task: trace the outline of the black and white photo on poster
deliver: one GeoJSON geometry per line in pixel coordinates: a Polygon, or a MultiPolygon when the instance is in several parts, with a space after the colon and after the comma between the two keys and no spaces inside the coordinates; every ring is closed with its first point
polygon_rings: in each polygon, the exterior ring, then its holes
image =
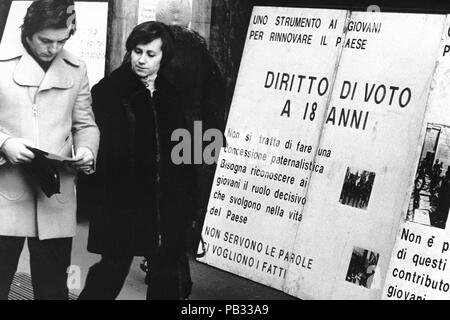
{"type": "Polygon", "coordinates": [[[411,194],[406,217],[408,221],[438,228],[445,229],[450,205],[450,127],[444,125],[428,123],[426,133],[419,164],[416,172],[413,189],[411,194]]]}
{"type": "Polygon", "coordinates": [[[366,288],[371,289],[374,279],[379,259],[379,254],[365,249],[362,249],[358,247],[354,247],[348,269],[346,277],[346,281],[347,281],[366,288]]]}
{"type": "Polygon", "coordinates": [[[366,210],[369,204],[370,198],[375,177],[375,173],[369,171],[363,170],[359,170],[348,166],[346,173],[339,201],[341,204],[357,208],[366,210]]]}

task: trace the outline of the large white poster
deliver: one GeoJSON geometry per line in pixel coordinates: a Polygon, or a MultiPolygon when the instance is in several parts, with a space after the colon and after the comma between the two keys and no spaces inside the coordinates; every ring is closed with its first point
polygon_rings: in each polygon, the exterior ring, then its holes
{"type": "Polygon", "coordinates": [[[315,299],[381,299],[386,274],[400,223],[402,207],[409,196],[407,191],[417,158],[423,122],[445,22],[444,15],[396,14],[284,8],[256,7],[253,12],[226,131],[228,145],[221,153],[203,231],[208,253],[202,261],[302,298],[315,299]]]}

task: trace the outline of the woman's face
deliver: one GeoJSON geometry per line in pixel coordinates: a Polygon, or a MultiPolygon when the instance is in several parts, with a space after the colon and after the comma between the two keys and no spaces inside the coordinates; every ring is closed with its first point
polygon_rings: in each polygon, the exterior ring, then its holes
{"type": "Polygon", "coordinates": [[[132,69],[137,76],[144,78],[152,75],[158,72],[163,55],[162,48],[162,40],[158,38],[146,44],[139,44],[132,50],[131,55],[131,63],[132,69]]]}

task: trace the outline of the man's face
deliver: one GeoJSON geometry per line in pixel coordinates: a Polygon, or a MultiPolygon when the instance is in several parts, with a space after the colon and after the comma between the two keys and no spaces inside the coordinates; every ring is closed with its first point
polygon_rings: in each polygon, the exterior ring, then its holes
{"type": "Polygon", "coordinates": [[[70,28],[65,28],[61,29],[45,29],[38,32],[32,35],[31,38],[27,37],[27,42],[32,52],[35,57],[43,62],[51,62],[58,54],[63,48],[66,42],[70,37],[70,28]]]}

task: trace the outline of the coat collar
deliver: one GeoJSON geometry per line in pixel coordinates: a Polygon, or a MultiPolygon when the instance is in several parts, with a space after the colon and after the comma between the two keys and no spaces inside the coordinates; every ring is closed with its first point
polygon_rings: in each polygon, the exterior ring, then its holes
{"type": "Polygon", "coordinates": [[[121,65],[117,70],[113,71],[110,77],[112,84],[118,92],[121,92],[123,96],[134,97],[143,94],[147,93],[147,90],[144,85],[132,71],[129,63],[121,65]]]}
{"type": "MultiPolygon", "coordinates": [[[[146,96],[149,94],[144,85],[133,72],[129,64],[124,64],[111,74],[111,78],[113,85],[118,92],[122,92],[123,96],[133,99],[146,96]]],[[[154,99],[164,101],[161,106],[158,102],[157,106],[160,116],[168,115],[171,111],[164,104],[172,105],[174,102],[174,97],[178,94],[175,88],[164,76],[161,72],[159,72],[155,82],[155,88],[154,99]]]]}
{"type": "Polygon", "coordinates": [[[13,78],[16,83],[22,86],[26,86],[39,87],[39,91],[47,90],[53,88],[67,89],[73,87],[72,67],[76,68],[80,66],[80,61],[73,55],[64,49],[57,56],[46,73],[42,69],[32,56],[26,50],[19,39],[15,41],[15,44],[10,43],[7,45],[0,46],[0,61],[6,61],[16,59],[20,59],[14,71],[13,78]]]}

